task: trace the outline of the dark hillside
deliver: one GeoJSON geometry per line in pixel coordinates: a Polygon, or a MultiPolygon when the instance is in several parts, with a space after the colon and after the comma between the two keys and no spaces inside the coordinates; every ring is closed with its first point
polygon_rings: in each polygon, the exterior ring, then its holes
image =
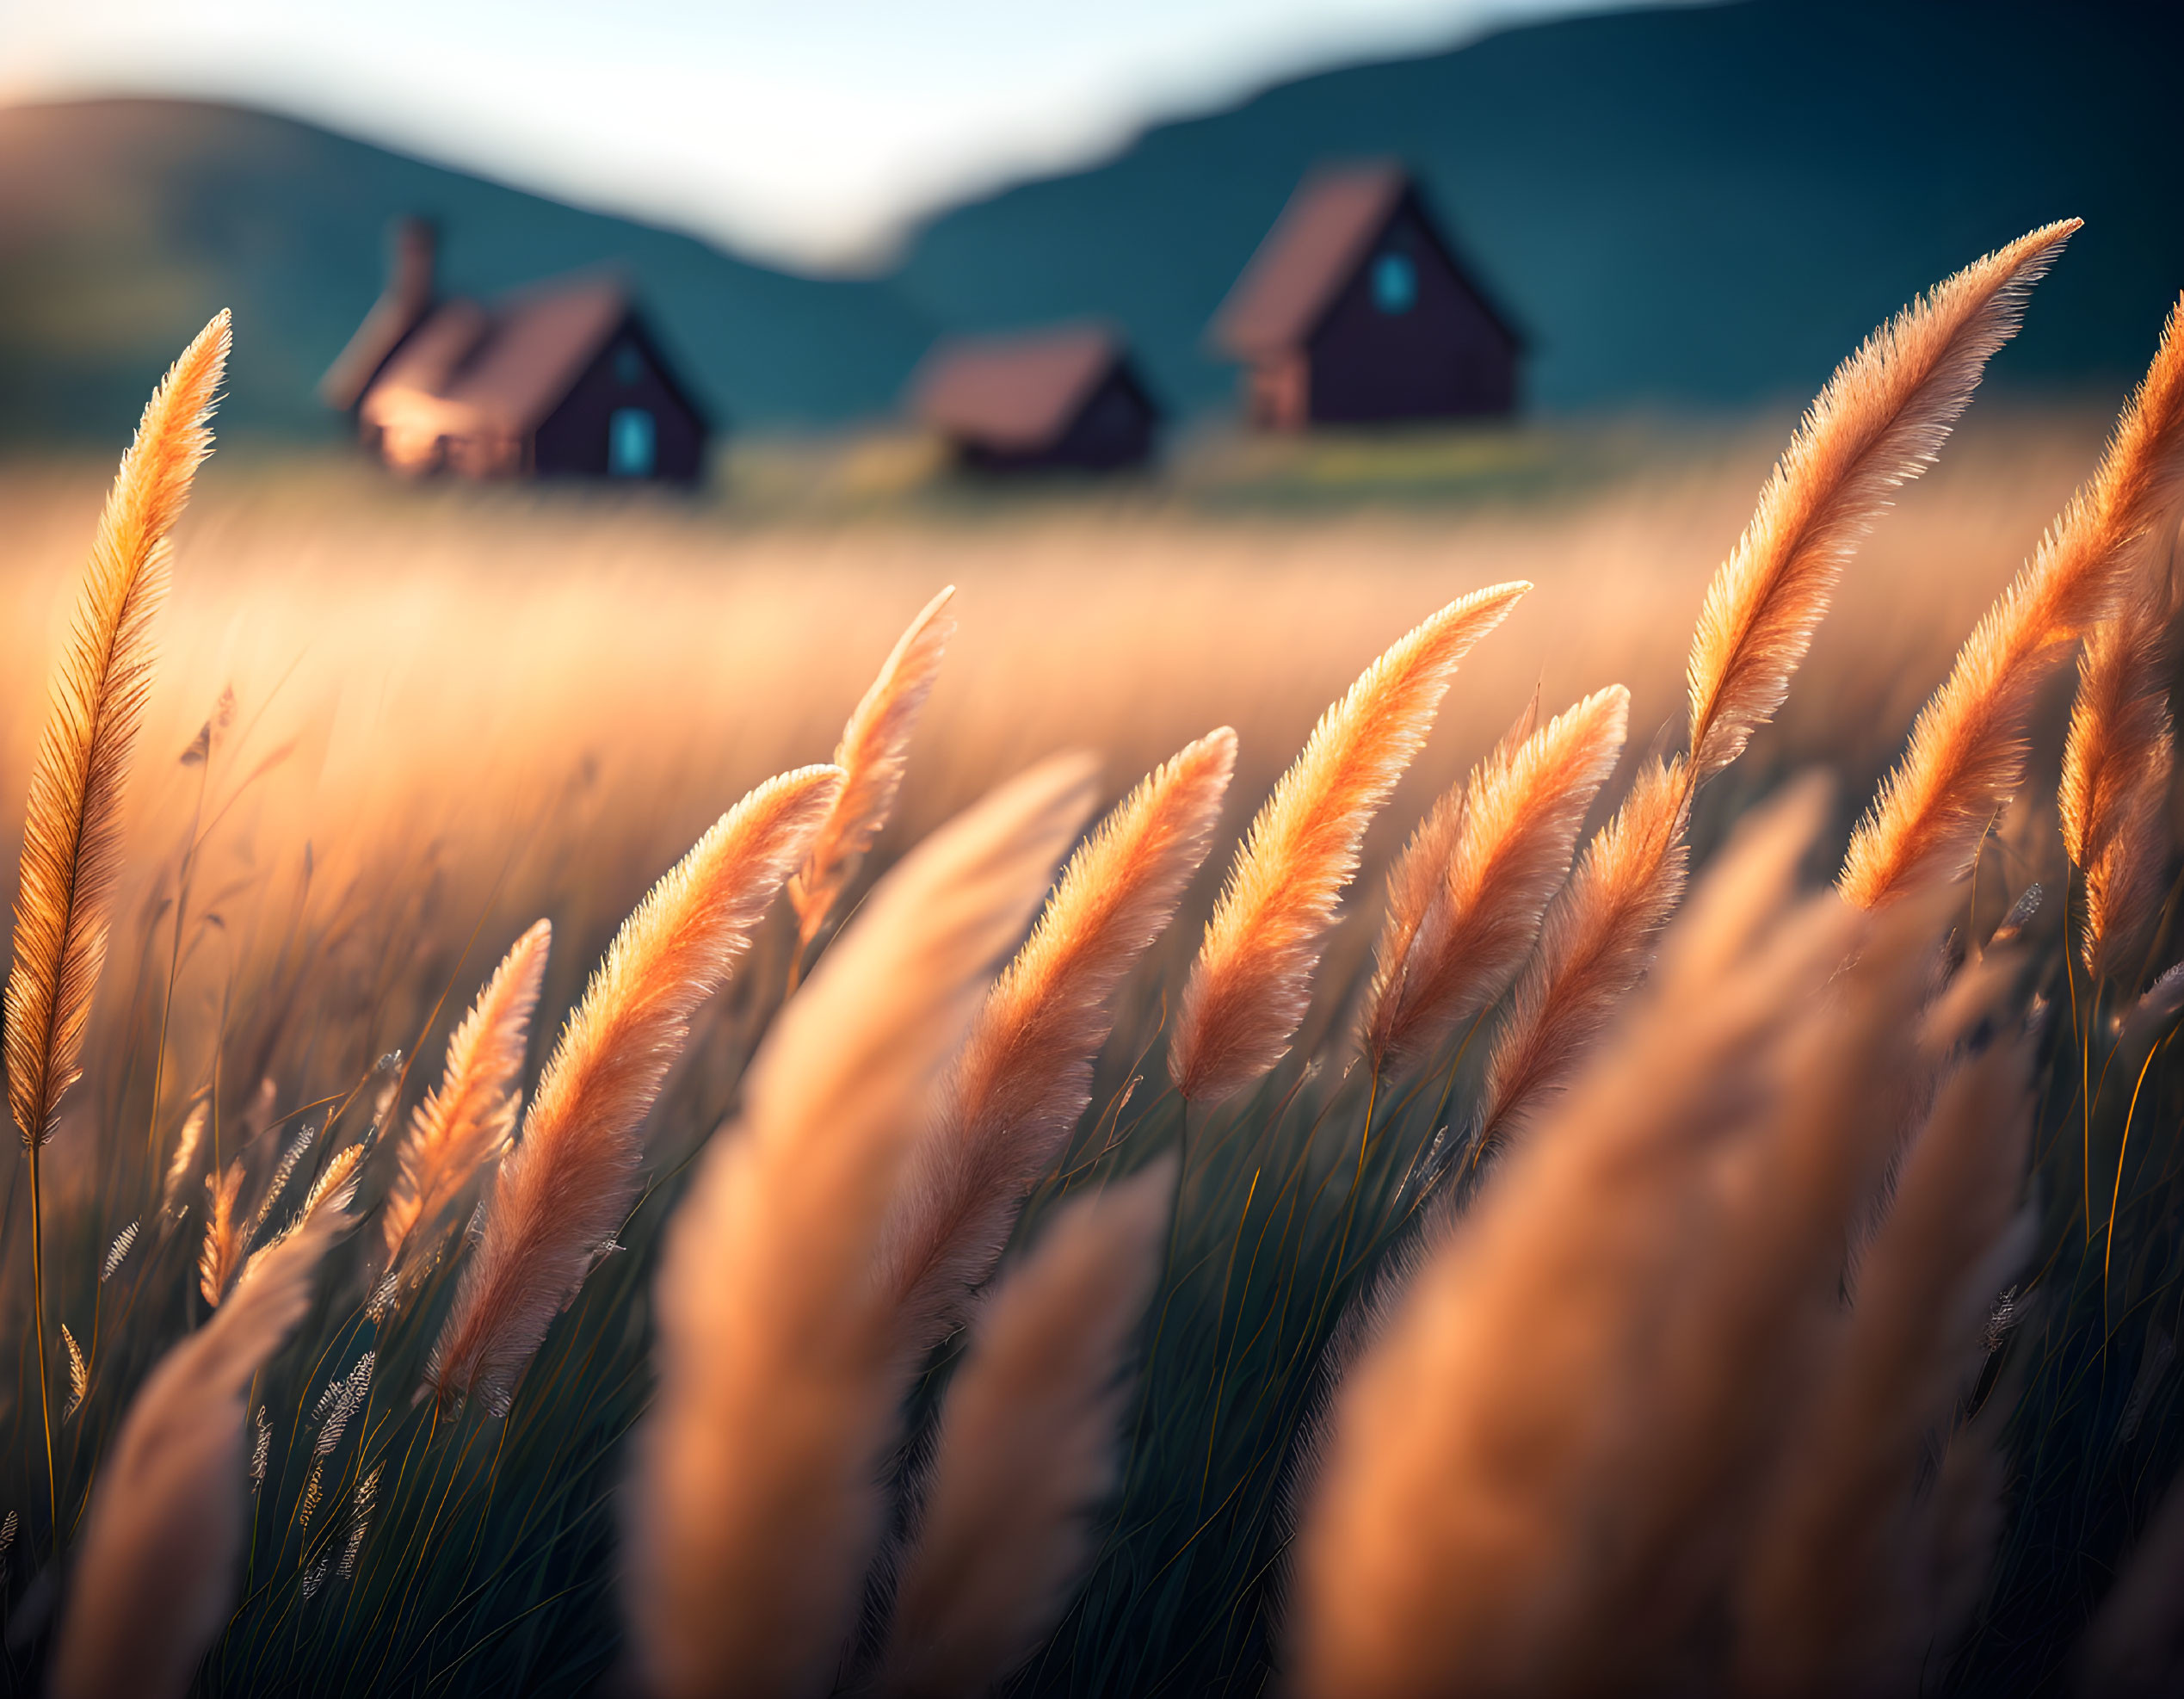
{"type": "Polygon", "coordinates": [[[1556,408],[1653,401],[1709,404],[1809,391],[1856,337],[1913,291],[2025,227],[2071,213],[2088,219],[1998,377],[2112,380],[2142,369],[2165,303],[2184,282],[2184,153],[2175,142],[2174,78],[2184,54],[2184,7],[1990,0],[1758,0],[1753,4],[1619,14],[1515,29],[1442,56],[1337,71],[1270,90],[1231,113],[1158,128],[1099,170],[1020,187],[941,218],[922,234],[899,281],[920,307],[947,321],[1003,324],[1098,310],[1120,317],[1141,343],[1154,381],[1187,407],[1224,399],[1231,379],[1201,351],[1203,326],[1303,170],[1323,156],[1396,154],[1411,163],[1481,275],[1533,337],[1532,397],[1556,408]]]}

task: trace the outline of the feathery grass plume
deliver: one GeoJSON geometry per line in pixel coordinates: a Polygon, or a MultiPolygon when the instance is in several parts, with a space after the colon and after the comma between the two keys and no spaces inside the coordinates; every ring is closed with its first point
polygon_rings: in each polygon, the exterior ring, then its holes
{"type": "Polygon", "coordinates": [[[1743,1570],[1737,1657],[1745,1690],[1816,1694],[1866,1690],[1877,1683],[1915,1687],[1916,1671],[1942,1648],[1905,1642],[1905,1628],[1920,1616],[1904,1558],[1923,1469],[1985,1355],[1980,1345],[1995,1298],[2029,1250],[2033,1221],[2019,1209],[2031,1138],[2033,1103],[2027,1045],[2006,1040],[1965,1064],[1944,1083],[1929,1118],[1905,1155],[1890,1212],[1860,1263],[1853,1306],[1839,1320],[1817,1376],[1807,1421],[1786,1442],[1791,1452],[1743,1570]]]}
{"type": "Polygon", "coordinates": [[[169,585],[171,529],[186,505],[195,472],[212,448],[209,424],[230,344],[229,313],[222,310],[188,346],[152,393],[102,511],[68,645],[52,677],[48,718],[40,741],[24,821],[13,936],[14,957],[4,990],[4,1055],[9,1109],[25,1146],[28,1178],[34,1319],[51,1513],[58,1516],[44,1317],[41,1149],[54,1130],[62,1097],[79,1076],[83,1041],[105,952],[120,861],[122,792],[153,677],[152,626],[169,585]]]}
{"type": "Polygon", "coordinates": [[[1567,874],[1586,812],[1619,756],[1626,733],[1629,691],[1617,684],[1590,695],[1519,742],[1499,748],[1432,810],[1391,874],[1387,909],[1363,1020],[1366,1050],[1376,1066],[1402,1066],[1427,1055],[1461,1022],[1488,1005],[1504,991],[1533,947],[1548,905],[1567,874]]]}
{"type": "Polygon", "coordinates": [[[110,1280],[130,1253],[139,1233],[139,1222],[133,1220],[115,1236],[102,1266],[99,1278],[102,1285],[110,1280]]]}
{"type": "Polygon", "coordinates": [[[368,1147],[361,1142],[349,1146],[334,1155],[309,1190],[296,1220],[281,1234],[286,1238],[322,1209],[331,1208],[346,1210],[354,1199],[358,1177],[357,1170],[368,1147]]]}
{"type": "Polygon", "coordinates": [[[2169,834],[2168,807],[2175,753],[2161,636],[2166,620],[2154,621],[2135,607],[2091,632],[2082,652],[2080,688],[2067,738],[2059,800],[2066,850],[2085,877],[2081,948],[2086,969],[2096,977],[2125,979],[2134,991],[2144,949],[2162,902],[2169,834]]]}
{"type": "Polygon", "coordinates": [[[626,1504],[624,1607],[645,1690],[667,1698],[712,1693],[804,1694],[822,1691],[844,1648],[881,1529],[879,1463],[893,1431],[906,1379],[893,1341],[892,1308],[873,1281],[874,1255],[895,1181],[912,1145],[931,1122],[940,1072],[969,1027],[993,966],[1020,936],[1091,803],[1089,763],[1064,757],[1020,776],[926,839],[889,874],[776,1019],[745,1078],[741,1128],[715,1138],[669,1230],[657,1290],[658,1380],[626,1504]]]}
{"type": "Polygon", "coordinates": [[[1094,1061],[1113,1028],[1114,995],[1128,972],[1167,924],[1208,849],[1235,763],[1236,734],[1224,726],[1192,743],[1142,782],[1073,855],[1029,940],[992,987],[947,1079],[939,1122],[913,1151],[882,1245],[881,1285],[901,1302],[901,1340],[906,1354],[918,1356],[944,1335],[1001,1252],[1028,1189],[1053,1158],[1089,1102],[1094,1061]]]}
{"type": "Polygon", "coordinates": [[[1547,912],[1539,946],[1518,982],[1512,1009],[1494,1044],[1485,1078],[1478,1135],[1482,1145],[1512,1136],[1564,1079],[1650,963],[1654,942],[1675,907],[1686,881],[1690,788],[1681,763],[1653,762],[1643,769],[1614,818],[1593,837],[1572,876],[1547,912]]]}
{"type": "Polygon", "coordinates": [[[59,1699],[180,1699],[231,1608],[244,1526],[246,1399],[250,1382],[305,1313],[316,1271],[329,1247],[350,1223],[340,1212],[326,1212],[283,1244],[241,1280],[212,1319],[168,1352],[142,1385],[101,1468],[52,1661],[50,1691],[59,1699]]]}
{"type": "Polygon", "coordinates": [[[1355,1367],[1341,1394],[1323,1474],[1300,1541],[1291,1667],[1305,1696],[1522,1691],[1570,1647],[1554,1603],[1592,1532],[1633,1376],[1646,1366],[1632,1350],[1687,1255],[1687,1226],[1706,1189],[1707,1162],[1774,1100],[1784,1042],[1843,957],[1858,918],[1826,895],[1792,905],[1788,893],[1818,812],[1811,798],[1740,835],[1670,936],[1652,991],[1555,1112],[1551,1127],[1518,1147],[1428,1262],[1385,1337],[1355,1367]]]}
{"type": "Polygon", "coordinates": [[[947,1390],[921,1519],[902,1575],[879,1686],[888,1694],[948,1696],[988,1692],[1023,1664],[1058,1617],[1090,1554],[1090,1517],[1116,1484],[1116,1428],[1127,1395],[1122,1364],[1158,1276],[1175,1175],[1172,1152],[1131,1179],[1067,1208],[980,1313],[968,1356],[947,1390]]]}
{"type": "MultiPolygon", "coordinates": [[[[1922,878],[1952,880],[1969,868],[1990,822],[2014,794],[2024,775],[2027,726],[2037,693],[2081,637],[2116,611],[2157,527],[2174,516],[2178,483],[2184,476],[2184,343],[2174,312],[2156,359],[2122,413],[2096,473],[2051,527],[2033,558],[1985,614],[1959,652],[1949,677],[1920,713],[1904,757],[1885,782],[1848,847],[1839,882],[1848,899],[1867,908],[1886,902],[1922,878]]],[[[2080,803],[2092,803],[2094,749],[2081,748],[2080,803]]]]}
{"type": "Polygon", "coordinates": [[[312,1146],[319,1128],[308,1123],[299,1130],[283,1155],[262,1196],[250,1214],[240,1237],[246,1245],[253,1240],[275,1209],[294,1171],[312,1146]]]}
{"type": "Polygon", "coordinates": [[[840,769],[816,764],[767,781],[723,816],[656,885],[618,932],[548,1060],[515,1148],[503,1161],[484,1208],[482,1232],[429,1364],[429,1375],[443,1403],[474,1392],[494,1414],[503,1413],[522,1368],[620,1224],[635,1190],[640,1128],[685,1041],[696,1008],[720,985],[787,876],[801,859],[843,782],[840,769]]]}
{"type": "Polygon", "coordinates": [[[209,1111],[210,1102],[208,1094],[200,1097],[185,1118],[174,1155],[166,1171],[162,1188],[160,1205],[161,1234],[163,1242],[188,1208],[183,1200],[185,1185],[192,1175],[194,1165],[198,1158],[209,1111]]]}
{"type": "Polygon", "coordinates": [[[294,1219],[263,1246],[252,1252],[244,1265],[245,1276],[275,1247],[286,1241],[318,1214],[329,1210],[348,1212],[355,1197],[361,1177],[357,1171],[368,1146],[361,1142],[346,1146],[333,1157],[307,1194],[294,1219]]]}
{"type": "Polygon", "coordinates": [[[1869,1206],[1900,1135],[1929,1086],[1934,1047],[1919,1016],[1931,991],[1935,945],[1949,920],[1946,904],[1909,902],[1864,922],[1835,903],[1854,940],[1849,963],[1811,999],[1768,1082],[1771,1102],[1695,1171],[1695,1195],[1676,1208],[1681,1257],[1650,1302],[1642,1369],[1622,1390],[1595,1389],[1621,1406],[1608,1446],[1594,1464],[1592,1533],[1558,1579],[1557,1607],[1569,1632],[1551,1684],[1559,1690],[1601,1690],[1647,1684],[1642,1671],[1670,1672],[1714,1655],[1718,1623],[1756,1513],[1783,1462],[1782,1439],[1810,1399],[1813,1345],[1838,1315],[1847,1239],[1869,1206]]]}
{"type": "MultiPolygon", "coordinates": [[[[2088,633],[2080,660],[2080,678],[2064,751],[2058,800],[2065,849],[2086,878],[2082,949],[2088,970],[2104,977],[2132,971],[2159,900],[2168,843],[2167,797],[2174,759],[2164,639],[2173,597],[2164,547],[2175,539],[2176,491],[2172,483],[2164,499],[2148,503],[2154,515],[2134,551],[2133,569],[2118,610],[2088,633]]],[[[2184,298],[2173,306],[2147,384],[2150,391],[2175,385],[2184,360],[2184,298]]]]}
{"type": "Polygon", "coordinates": [[[922,609],[902,634],[846,725],[832,760],[846,775],[842,789],[803,864],[787,883],[789,899],[798,919],[799,948],[808,946],[817,935],[891,812],[907,764],[908,746],[956,624],[944,611],[955,590],[947,585],[922,609]]]}
{"type": "Polygon", "coordinates": [[[77,1077],[84,1027],[103,958],[119,860],[121,794],[152,679],[151,626],[169,586],[171,528],[185,507],[196,469],[212,449],[210,420],[230,344],[229,315],[223,311],[191,342],[151,398],[102,510],[68,648],[53,673],[50,715],[40,741],[25,822],[13,961],[5,992],[5,1046],[10,1111],[32,1151],[50,1138],[61,1097],[77,1077]]]}
{"type": "Polygon", "coordinates": [[[324,1457],[339,1447],[351,1418],[367,1402],[375,1362],[375,1350],[365,1351],[346,1377],[330,1389],[330,1398],[321,1401],[329,1405],[314,1445],[314,1455],[324,1457]]]}
{"type": "Polygon", "coordinates": [[[64,1322],[59,1329],[69,1366],[69,1392],[63,1414],[64,1422],[71,1418],[82,1404],[88,1392],[89,1380],[88,1367],[78,1345],[67,1325],[64,1322]]]}
{"type": "Polygon", "coordinates": [[[1354,872],[1365,830],[1422,744],[1458,665],[1476,643],[1499,625],[1531,585],[1521,581],[1489,587],[1453,602],[1423,621],[1379,657],[1321,718],[1296,760],[1257,814],[1236,858],[1188,979],[1169,1061],[1171,1078],[1186,1099],[1218,1103],[1250,1084],[1281,1060],[1310,1002],[1311,985],[1341,891],[1354,872]]]}
{"type": "Polygon", "coordinates": [[[245,1172],[243,1158],[238,1158],[219,1177],[207,1176],[205,1183],[209,1199],[207,1214],[207,1225],[199,1261],[200,1292],[209,1307],[218,1307],[241,1257],[245,1241],[235,1212],[245,1172]]]}
{"type": "Polygon", "coordinates": [[[414,1230],[430,1224],[514,1130],[521,1097],[519,1082],[551,944],[551,923],[541,918],[515,942],[450,1038],[441,1083],[416,1109],[398,1157],[398,1175],[386,1203],[382,1221],[384,1263],[392,1270],[414,1230]]]}
{"type": "Polygon", "coordinates": [[[1762,492],[1748,528],[1710,585],[1696,628],[1687,670],[1691,772],[1697,783],[1735,761],[1755,729],[1779,709],[1846,564],[1895,490],[1932,465],[1995,352],[2017,331],[2027,298],[2082,221],[2068,219],[2033,231],[1946,279],[1872,335],[1835,372],[1811,406],[1762,492]]]}

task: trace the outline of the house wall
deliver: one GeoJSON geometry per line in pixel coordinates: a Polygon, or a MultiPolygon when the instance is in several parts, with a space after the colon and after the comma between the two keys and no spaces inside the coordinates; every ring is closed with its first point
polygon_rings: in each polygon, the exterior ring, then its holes
{"type": "Polygon", "coordinates": [[[1336,299],[1309,343],[1308,417],[1317,423],[1507,415],[1515,409],[1516,350],[1495,319],[1408,204],[1401,207],[1336,299]],[[1388,252],[1406,256],[1411,267],[1416,292],[1407,310],[1390,312],[1374,300],[1374,263],[1388,252]]]}
{"type": "Polygon", "coordinates": [[[653,480],[693,484],[701,479],[705,468],[707,428],[675,384],[640,324],[632,318],[614,335],[534,436],[533,469],[540,476],[608,477],[610,421],[618,410],[639,407],[651,414],[654,423],[653,480]],[[633,350],[633,359],[625,359],[624,349],[633,350]]]}
{"type": "Polygon", "coordinates": [[[1308,355],[1299,350],[1284,350],[1248,368],[1243,375],[1243,407],[1246,422],[1255,429],[1279,430],[1301,430],[1310,423],[1309,398],[1311,367],[1308,355]]]}
{"type": "Polygon", "coordinates": [[[1094,470],[1105,470],[1144,464],[1151,454],[1157,417],[1144,393],[1120,367],[1107,378],[1080,411],[1053,451],[1054,463],[1094,470]]]}

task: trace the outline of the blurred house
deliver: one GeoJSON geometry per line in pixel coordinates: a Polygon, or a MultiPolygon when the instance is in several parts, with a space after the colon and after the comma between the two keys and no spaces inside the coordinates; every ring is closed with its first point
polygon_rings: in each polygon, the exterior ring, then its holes
{"type": "Polygon", "coordinates": [[[488,304],[435,294],[433,231],[420,220],[406,220],[397,229],[393,266],[385,291],[319,386],[324,401],[355,414],[361,440],[395,469],[413,473],[447,469],[474,478],[583,476],[694,483],[703,474],[709,426],[704,416],[671,371],[621,283],[609,276],[584,275],[526,288],[488,304]]]}
{"type": "Polygon", "coordinates": [[[984,471],[1073,470],[1107,471],[1143,465],[1150,456],[1160,411],[1134,371],[1121,338],[1103,326],[1074,325],[1038,331],[945,340],[930,351],[910,381],[910,409],[917,421],[949,441],[961,465],[984,471]]]}
{"type": "Polygon", "coordinates": [[[1427,211],[1414,182],[1399,165],[1375,164],[1314,170],[1302,182],[1216,315],[1211,334],[1219,350],[1245,365],[1243,406],[1249,422],[1262,428],[1295,430],[1314,424],[1508,415],[1515,410],[1521,337],[1459,261],[1427,211]]]}

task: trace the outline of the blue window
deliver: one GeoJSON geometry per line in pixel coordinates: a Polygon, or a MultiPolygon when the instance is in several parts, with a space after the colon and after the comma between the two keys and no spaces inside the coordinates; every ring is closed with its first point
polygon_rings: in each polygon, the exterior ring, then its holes
{"type": "Polygon", "coordinates": [[[636,407],[614,410],[608,421],[608,469],[611,476],[646,478],[654,474],[656,454],[656,423],[651,412],[636,407]]]}
{"type": "Polygon", "coordinates": [[[636,384],[644,374],[644,358],[633,343],[625,343],[616,349],[614,362],[616,379],[626,386],[636,384]]]}
{"type": "Polygon", "coordinates": [[[1416,304],[1417,283],[1415,263],[1408,255],[1397,252],[1385,252],[1376,257],[1372,269],[1372,291],[1374,306],[1384,313],[1398,315],[1408,312],[1416,304]]]}

